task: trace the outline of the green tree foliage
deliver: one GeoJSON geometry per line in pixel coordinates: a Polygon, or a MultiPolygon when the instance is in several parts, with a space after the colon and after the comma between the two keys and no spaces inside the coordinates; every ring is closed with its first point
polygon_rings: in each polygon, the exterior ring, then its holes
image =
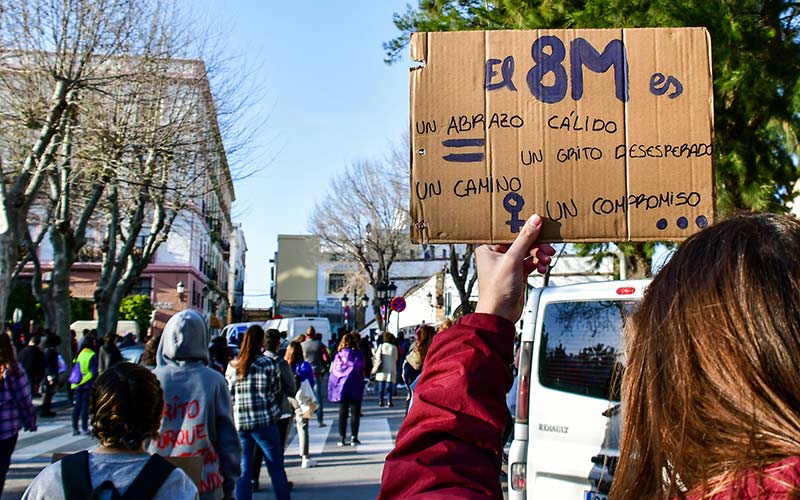
{"type": "MultiPolygon", "coordinates": [[[[713,76],[715,103],[714,157],[718,216],[724,217],[738,210],[782,212],[795,195],[794,188],[799,173],[795,164],[800,126],[800,5],[784,0],[497,0],[420,0],[416,7],[409,6],[404,14],[395,14],[394,23],[402,34],[384,44],[388,62],[397,61],[407,44],[410,32],[485,29],[605,28],[702,26],[709,30],[712,42],[713,76]]],[[[650,270],[647,263],[652,255],[652,244],[626,244],[619,246],[629,258],[629,268],[650,270]]]]}
{"type": "Polygon", "coordinates": [[[124,298],[120,304],[119,313],[120,318],[124,320],[135,320],[139,327],[139,332],[146,332],[150,322],[151,315],[154,309],[149,296],[143,295],[132,295],[124,298]]]}

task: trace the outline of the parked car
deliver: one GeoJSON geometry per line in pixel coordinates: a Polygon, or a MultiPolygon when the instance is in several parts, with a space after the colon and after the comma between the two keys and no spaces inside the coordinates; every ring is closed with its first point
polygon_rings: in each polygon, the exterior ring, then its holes
{"type": "Polygon", "coordinates": [[[622,337],[625,322],[640,300],[649,280],[600,282],[531,289],[525,309],[520,347],[514,437],[509,453],[508,500],[539,499],[607,500],[619,453],[619,384],[624,363],[622,337]]]}
{"type": "Polygon", "coordinates": [[[241,323],[232,323],[224,326],[220,334],[227,340],[228,344],[236,346],[238,352],[238,346],[241,340],[242,335],[243,335],[249,326],[254,325],[259,325],[265,328],[265,322],[243,322],[241,323]]]}
{"type": "Polygon", "coordinates": [[[126,347],[120,348],[120,352],[124,360],[135,364],[139,364],[145,347],[144,344],[137,344],[126,347]]]}

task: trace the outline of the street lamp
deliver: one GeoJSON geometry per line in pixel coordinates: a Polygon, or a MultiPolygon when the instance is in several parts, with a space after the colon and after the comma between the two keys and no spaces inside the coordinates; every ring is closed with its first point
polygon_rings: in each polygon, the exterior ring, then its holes
{"type": "Polygon", "coordinates": [[[185,286],[183,282],[179,280],[176,286],[176,292],[181,303],[185,300],[185,286]]]}
{"type": "Polygon", "coordinates": [[[349,310],[348,306],[349,298],[347,294],[346,294],[341,297],[341,302],[343,314],[343,321],[345,328],[345,330],[349,330],[349,310]]]}
{"type": "Polygon", "coordinates": [[[397,287],[393,281],[390,282],[387,278],[375,284],[376,295],[376,299],[378,303],[382,308],[381,312],[384,320],[384,329],[386,319],[388,316],[388,308],[391,301],[394,297],[397,289],[397,287]]]}

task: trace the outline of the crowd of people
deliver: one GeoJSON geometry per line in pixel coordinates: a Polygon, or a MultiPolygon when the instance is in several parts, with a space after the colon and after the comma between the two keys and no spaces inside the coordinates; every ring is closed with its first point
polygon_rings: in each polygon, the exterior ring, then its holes
{"type": "MultiPolygon", "coordinates": [[[[313,327],[289,341],[286,333],[252,324],[238,341],[237,353],[222,335],[210,340],[206,322],[200,313],[189,309],[172,316],[161,333],[147,340],[137,366],[124,361],[120,348],[132,344],[130,337],[100,336],[95,329],[72,334],[72,369],[68,371],[64,358],[59,353],[60,338],[49,332],[19,336],[28,344],[16,353],[12,334],[0,336],[0,377],[4,382],[0,396],[8,398],[15,411],[8,411],[6,431],[2,432],[3,400],[0,405],[0,488],[4,481],[19,429],[36,430],[36,413],[31,399],[41,391],[43,397],[38,416],[48,419],[56,414],[51,410],[52,396],[60,385],[67,387],[72,405],[72,434],[96,437],[102,445],[81,459],[90,472],[90,483],[71,487],[117,489],[140,488],[136,473],[148,464],[147,455],[170,457],[200,457],[203,466],[195,491],[187,485],[181,469],[157,464],[165,473],[162,489],[156,497],[216,499],[225,498],[249,499],[258,488],[261,465],[265,463],[276,498],[290,498],[293,485],[286,473],[284,461],[290,425],[295,423],[303,469],[319,464],[310,454],[309,421],[316,419],[318,426],[326,426],[324,401],[338,404],[338,446],[359,446],[358,434],[365,390],[374,379],[380,386],[380,406],[391,405],[400,379],[410,388],[420,369],[435,329],[426,325],[417,330],[417,343],[388,333],[377,337],[377,345],[353,332],[334,335],[327,346],[313,327]],[[157,426],[122,410],[130,408],[163,408],[157,426]],[[119,378],[133,389],[126,391],[114,384],[119,378]],[[117,465],[126,471],[118,478],[110,473],[117,465]],[[114,411],[121,412],[113,425],[107,421],[114,411]]],[[[42,471],[26,492],[26,498],[42,498],[47,488],[67,478],[56,463],[42,471]]]]}

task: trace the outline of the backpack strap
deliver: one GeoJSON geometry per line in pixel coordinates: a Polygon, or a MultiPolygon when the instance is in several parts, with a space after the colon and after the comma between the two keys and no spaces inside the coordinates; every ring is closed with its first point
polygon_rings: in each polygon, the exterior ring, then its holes
{"type": "Polygon", "coordinates": [[[88,452],[84,450],[65,457],[61,459],[61,467],[62,483],[65,500],[83,500],[91,497],[92,489],[89,468],[88,452]]]}
{"type": "Polygon", "coordinates": [[[103,496],[104,491],[109,491],[111,500],[122,500],[117,489],[113,482],[110,480],[106,480],[93,490],[91,495],[90,500],[100,500],[103,496]]]}
{"type": "Polygon", "coordinates": [[[122,500],[141,500],[150,499],[154,496],[176,467],[159,455],[153,454],[148,460],[142,469],[122,496],[122,500]]]}

